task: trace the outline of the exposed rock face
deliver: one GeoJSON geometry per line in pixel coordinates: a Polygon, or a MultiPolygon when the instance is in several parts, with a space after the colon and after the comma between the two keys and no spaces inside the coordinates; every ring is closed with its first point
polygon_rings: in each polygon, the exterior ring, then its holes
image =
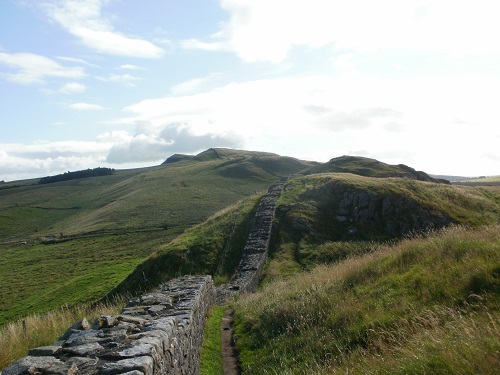
{"type": "Polygon", "coordinates": [[[394,237],[414,232],[425,230],[432,228],[439,228],[450,224],[450,220],[440,212],[436,211],[429,211],[417,206],[415,202],[408,197],[400,196],[392,196],[388,195],[382,196],[378,194],[362,192],[349,192],[343,194],[336,211],[335,221],[342,223],[348,223],[353,227],[370,225],[374,223],[382,224],[385,228],[386,235],[390,237],[394,237]]]}
{"type": "Polygon", "coordinates": [[[126,373],[130,375],[174,374],[198,374],[205,319],[208,309],[214,303],[215,291],[211,276],[184,276],[164,284],[153,292],[131,300],[119,316],[102,316],[91,327],[81,322],[71,327],[57,342],[50,346],[32,349],[27,357],[22,358],[3,370],[2,375],[35,374],[95,374],[110,375],[126,373]]]}

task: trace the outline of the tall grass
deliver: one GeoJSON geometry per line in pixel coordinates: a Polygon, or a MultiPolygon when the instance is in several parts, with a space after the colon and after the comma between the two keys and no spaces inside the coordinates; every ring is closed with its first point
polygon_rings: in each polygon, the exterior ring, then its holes
{"type": "Polygon", "coordinates": [[[404,240],[396,244],[380,246],[376,251],[329,266],[319,266],[309,272],[283,280],[272,282],[253,295],[242,297],[235,305],[236,313],[238,345],[245,374],[409,373],[494,373],[499,368],[500,332],[500,225],[473,230],[457,227],[444,230],[431,236],[404,240]]]}
{"type": "Polygon", "coordinates": [[[6,324],[0,328],[0,369],[4,368],[14,361],[26,355],[31,348],[50,345],[56,341],[60,335],[64,333],[69,327],[81,319],[86,318],[91,324],[99,315],[117,315],[126,302],[124,298],[118,298],[112,302],[95,304],[83,304],[73,307],[65,307],[42,314],[34,314],[26,317],[6,324]]]}

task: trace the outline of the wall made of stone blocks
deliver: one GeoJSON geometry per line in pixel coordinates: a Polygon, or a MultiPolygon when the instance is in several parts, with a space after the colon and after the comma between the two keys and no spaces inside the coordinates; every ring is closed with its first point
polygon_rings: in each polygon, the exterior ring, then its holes
{"type": "Polygon", "coordinates": [[[31,349],[27,356],[15,362],[2,371],[0,375],[37,374],[83,374],[112,375],[116,374],[139,375],[168,374],[198,374],[205,319],[209,308],[214,304],[215,292],[211,276],[185,276],[165,283],[152,292],[131,300],[119,316],[102,316],[92,326],[84,320],[74,325],[53,345],[31,349]]]}

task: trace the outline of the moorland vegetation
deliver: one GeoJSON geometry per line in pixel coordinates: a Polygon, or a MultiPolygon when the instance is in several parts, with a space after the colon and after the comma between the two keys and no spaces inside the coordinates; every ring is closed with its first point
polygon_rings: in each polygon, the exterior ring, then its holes
{"type": "MultiPolygon", "coordinates": [[[[212,274],[218,284],[228,281],[235,270],[262,191],[283,176],[290,176],[277,208],[269,257],[260,291],[241,297],[228,306],[215,309],[206,341],[212,353],[218,352],[217,328],[225,308],[236,310],[237,343],[244,373],[478,373],[492,373],[499,363],[500,191],[497,186],[457,186],[402,165],[392,166],[367,158],[340,157],[323,164],[263,153],[212,148],[196,156],[174,155],[161,166],[116,172],[111,175],[45,184],[14,182],[0,190],[0,294],[5,297],[0,303],[0,337],[5,337],[6,327],[22,327],[20,319],[33,312],[48,317],[62,305],[77,305],[146,290],[181,274],[212,274]]],[[[202,373],[219,372],[218,356],[211,354],[202,373]]],[[[43,335],[53,342],[69,325],[43,335]]]]}

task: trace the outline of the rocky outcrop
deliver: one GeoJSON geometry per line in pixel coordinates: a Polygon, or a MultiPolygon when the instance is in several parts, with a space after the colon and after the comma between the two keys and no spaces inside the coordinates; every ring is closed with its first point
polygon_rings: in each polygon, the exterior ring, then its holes
{"type": "Polygon", "coordinates": [[[213,305],[215,293],[211,276],[184,276],[164,284],[152,292],[131,300],[119,316],[102,316],[91,326],[84,320],[71,327],[57,342],[49,346],[31,349],[27,356],[15,362],[0,373],[2,375],[37,374],[87,374],[110,375],[118,374],[139,375],[166,374],[198,374],[205,319],[209,307],[213,305]]]}
{"type": "Polygon", "coordinates": [[[433,210],[427,210],[417,205],[414,201],[407,197],[394,195],[381,195],[373,193],[361,192],[344,193],[338,205],[336,212],[335,220],[339,223],[348,224],[353,231],[360,227],[364,227],[372,225],[383,225],[387,236],[394,237],[417,232],[433,228],[439,228],[448,225],[451,221],[439,211],[433,210]]]}

